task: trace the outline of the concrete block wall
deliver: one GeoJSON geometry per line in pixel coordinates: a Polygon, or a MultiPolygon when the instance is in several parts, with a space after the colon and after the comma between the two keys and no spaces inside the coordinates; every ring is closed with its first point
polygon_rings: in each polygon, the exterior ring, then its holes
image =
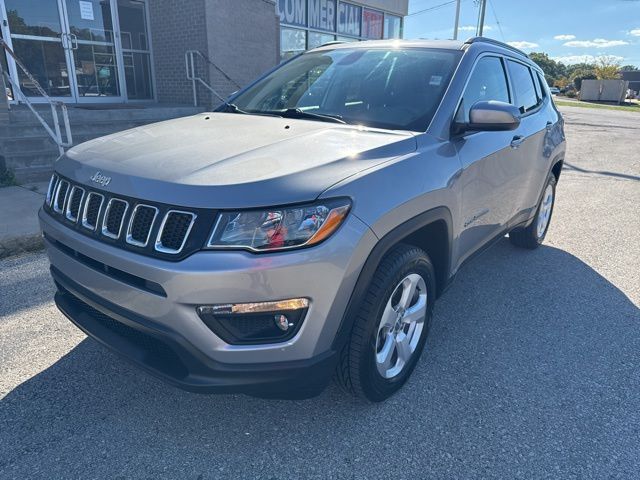
{"type": "MultiPolygon", "coordinates": [[[[150,26],[158,102],[164,103],[189,104],[193,102],[192,83],[186,79],[184,54],[188,49],[200,50],[225,72],[234,82],[229,81],[217,70],[199,59],[197,61],[199,75],[224,97],[238,89],[237,85],[244,86],[279,61],[279,24],[274,0],[149,0],[150,26]]],[[[199,85],[198,90],[199,105],[210,107],[221,102],[205,88],[199,85]]]]}
{"type": "MultiPolygon", "coordinates": [[[[149,0],[149,7],[150,27],[157,96],[159,103],[193,104],[192,82],[187,81],[184,55],[187,50],[193,49],[207,52],[207,27],[205,19],[205,0],[149,0]]],[[[204,87],[198,87],[198,94],[200,98],[208,98],[209,94],[204,87]]],[[[199,75],[208,81],[208,69],[203,69],[199,75]]]]}
{"type": "MultiPolygon", "coordinates": [[[[208,54],[210,59],[241,87],[245,86],[267,70],[276,65],[279,59],[279,20],[276,14],[275,0],[206,0],[206,21],[208,36],[208,54]]],[[[227,80],[215,68],[211,67],[210,76],[212,86],[224,96],[228,95],[239,88],[227,80]]]]}

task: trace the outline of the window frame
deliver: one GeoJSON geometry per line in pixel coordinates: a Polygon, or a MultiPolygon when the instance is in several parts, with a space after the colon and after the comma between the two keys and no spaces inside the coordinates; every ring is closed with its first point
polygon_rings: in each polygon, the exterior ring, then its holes
{"type": "MultiPolygon", "coordinates": [[[[462,103],[464,94],[472,76],[475,72],[478,62],[486,57],[496,57],[500,59],[506,76],[508,87],[510,102],[514,107],[515,93],[514,83],[512,79],[506,62],[510,60],[521,64],[529,68],[532,79],[534,74],[539,78],[544,78],[541,70],[530,65],[526,62],[513,56],[497,52],[487,51],[479,54],[475,59],[469,73],[466,78],[457,102],[450,124],[450,131],[452,131],[458,113],[462,103]]],[[[546,103],[550,98],[549,92],[545,85],[539,85],[545,94],[536,107],[519,116],[521,119],[539,111],[546,103]]],[[[470,131],[459,134],[450,134],[450,138],[462,138],[484,132],[476,131],[470,131]]]]}
{"type": "MultiPolygon", "coordinates": [[[[511,81],[506,63],[506,57],[500,53],[492,52],[484,52],[476,57],[473,64],[470,72],[467,76],[457,102],[451,122],[451,128],[455,123],[462,104],[465,92],[472,77],[476,70],[478,63],[483,59],[487,57],[493,57],[499,59],[501,63],[507,85],[507,89],[509,96],[509,103],[512,103],[515,97],[511,81]]],[[[477,131],[467,131],[454,137],[465,137],[483,132],[477,131]]]]}
{"type": "MultiPolygon", "coordinates": [[[[534,85],[534,90],[538,99],[538,101],[535,107],[523,113],[521,113],[520,118],[523,119],[540,110],[548,97],[538,98],[537,93],[535,86],[535,81],[534,72],[538,72],[537,70],[527,63],[520,60],[514,57],[504,55],[504,62],[513,61],[514,63],[518,63],[524,66],[529,70],[529,74],[534,85]]],[[[505,65],[510,84],[513,92],[513,98],[516,99],[517,97],[515,90],[515,85],[509,71],[507,63],[505,65]]],[[[518,108],[514,103],[513,105],[518,108]]]]}

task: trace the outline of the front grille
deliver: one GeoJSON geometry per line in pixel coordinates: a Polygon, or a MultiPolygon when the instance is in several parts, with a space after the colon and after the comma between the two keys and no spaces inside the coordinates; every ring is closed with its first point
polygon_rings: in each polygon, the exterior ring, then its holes
{"type": "Polygon", "coordinates": [[[58,176],[54,174],[51,178],[48,186],[46,198],[46,205],[51,206],[54,196],[55,189],[57,185],[58,177],[58,176]]]}
{"type": "Polygon", "coordinates": [[[53,203],[53,207],[54,211],[58,213],[62,213],[69,188],[70,185],[68,181],[62,179],[58,184],[56,191],[55,198],[53,203]]]}
{"type": "Polygon", "coordinates": [[[98,220],[104,199],[103,195],[94,192],[90,192],[88,196],[84,207],[82,225],[83,227],[88,228],[95,231],[98,224],[98,220]]]}
{"type": "Polygon", "coordinates": [[[107,205],[104,218],[103,220],[102,233],[107,236],[114,239],[119,238],[126,212],[128,208],[128,202],[116,198],[112,198],[107,205]]]}
{"type": "Polygon", "coordinates": [[[67,202],[66,213],[65,215],[67,219],[73,222],[77,222],[79,216],[80,208],[85,192],[83,188],[77,186],[73,186],[70,192],[69,197],[69,201],[67,202]]]}
{"type": "Polygon", "coordinates": [[[103,242],[150,256],[160,257],[168,260],[177,261],[201,249],[209,234],[216,212],[208,209],[195,209],[188,211],[172,205],[143,201],[125,196],[115,195],[77,184],[55,174],[52,179],[49,190],[51,198],[45,203],[45,210],[68,227],[103,242]]]}
{"type": "Polygon", "coordinates": [[[156,249],[166,252],[180,252],[196,217],[195,214],[181,211],[169,211],[166,215],[156,243],[156,249]]]}
{"type": "Polygon", "coordinates": [[[143,247],[147,245],[151,233],[151,229],[159,210],[155,207],[147,205],[139,204],[135,208],[132,214],[128,229],[126,241],[131,244],[143,247]]]}

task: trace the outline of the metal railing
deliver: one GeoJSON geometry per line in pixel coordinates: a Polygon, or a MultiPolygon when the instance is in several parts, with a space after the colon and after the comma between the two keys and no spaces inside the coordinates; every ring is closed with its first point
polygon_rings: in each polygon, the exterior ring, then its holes
{"type": "Polygon", "coordinates": [[[196,63],[196,58],[199,57],[208,65],[213,67],[224,76],[223,77],[237,88],[241,88],[239,84],[229,77],[224,71],[208,58],[205,54],[198,50],[189,50],[185,52],[185,62],[187,79],[191,81],[193,90],[194,106],[198,106],[197,84],[200,84],[209,91],[222,102],[226,102],[226,99],[219,94],[209,83],[199,76],[196,63]]]}
{"type": "Polygon", "coordinates": [[[63,102],[53,100],[49,97],[36,79],[32,75],[4,40],[0,38],[0,45],[12,58],[44,100],[48,102],[51,108],[53,123],[53,128],[48,123],[36,109],[28,98],[22,91],[19,83],[17,79],[13,79],[1,66],[0,69],[8,83],[12,86],[13,95],[26,105],[36,117],[39,122],[48,134],[56,144],[60,154],[64,154],[64,149],[72,146],[73,142],[67,108],[63,102]],[[58,114],[58,107],[62,114],[66,140],[63,139],[58,114]]]}

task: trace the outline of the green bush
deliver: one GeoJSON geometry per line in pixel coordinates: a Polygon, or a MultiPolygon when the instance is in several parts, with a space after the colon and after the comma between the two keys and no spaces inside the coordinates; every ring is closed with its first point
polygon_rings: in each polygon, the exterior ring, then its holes
{"type": "Polygon", "coordinates": [[[17,185],[17,181],[14,172],[10,169],[4,168],[0,168],[0,187],[3,187],[17,185]]]}

